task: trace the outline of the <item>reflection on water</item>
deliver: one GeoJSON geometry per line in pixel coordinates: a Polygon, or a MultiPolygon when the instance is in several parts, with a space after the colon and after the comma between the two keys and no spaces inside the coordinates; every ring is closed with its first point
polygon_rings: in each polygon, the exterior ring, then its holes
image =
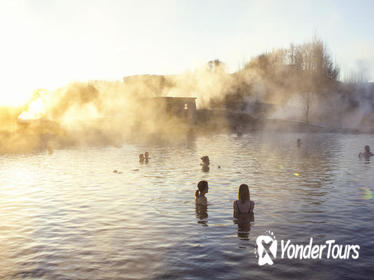
{"type": "Polygon", "coordinates": [[[238,232],[237,234],[240,239],[245,240],[249,240],[249,233],[251,229],[251,223],[254,222],[254,214],[250,214],[250,215],[243,216],[243,215],[239,218],[238,219],[234,219],[234,224],[236,224],[238,228],[238,232]]]}
{"type": "Polygon", "coordinates": [[[198,219],[198,223],[202,224],[206,226],[207,226],[208,210],[208,205],[201,204],[197,204],[196,202],[195,212],[196,210],[196,216],[198,219]]]}
{"type": "Polygon", "coordinates": [[[372,162],[358,159],[357,154],[365,144],[373,145],[372,136],[365,135],[273,133],[244,135],[240,137],[221,135],[198,137],[191,135],[185,142],[148,144],[129,143],[120,148],[103,148],[64,150],[54,150],[53,154],[0,156],[0,243],[0,279],[163,279],[168,278],[209,279],[213,278],[246,279],[301,278],[312,274],[314,279],[349,278],[371,279],[374,252],[373,201],[374,175],[372,162]],[[279,261],[269,268],[259,267],[254,252],[256,237],[268,230],[273,231],[279,239],[290,239],[296,243],[306,243],[312,236],[317,244],[332,238],[344,244],[357,244],[361,246],[359,260],[322,260],[311,262],[305,260],[279,261]],[[256,220],[233,223],[232,204],[237,195],[237,188],[242,182],[249,185],[252,200],[256,203],[256,220]],[[192,196],[200,179],[209,181],[208,207],[196,207],[192,196]],[[210,172],[201,172],[200,155],[210,155],[210,172]],[[138,155],[148,150],[153,158],[146,164],[139,163],[138,155]],[[303,141],[299,149],[296,144],[298,137],[303,141]]]}
{"type": "Polygon", "coordinates": [[[210,168],[211,167],[203,165],[202,167],[202,171],[205,172],[209,172],[210,168]]]}

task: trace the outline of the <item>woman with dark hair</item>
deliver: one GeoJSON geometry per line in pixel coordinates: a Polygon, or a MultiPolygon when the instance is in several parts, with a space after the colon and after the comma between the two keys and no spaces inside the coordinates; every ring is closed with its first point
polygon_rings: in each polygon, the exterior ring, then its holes
{"type": "Polygon", "coordinates": [[[238,200],[234,201],[233,206],[234,212],[233,216],[235,217],[233,218],[239,218],[245,216],[253,215],[254,203],[255,202],[250,200],[249,186],[245,184],[241,184],[239,187],[238,196],[238,200]]]}
{"type": "Polygon", "coordinates": [[[196,204],[206,205],[207,203],[207,199],[205,196],[206,193],[208,193],[208,182],[204,180],[203,180],[199,182],[197,186],[198,188],[195,192],[195,200],[196,204]]]}

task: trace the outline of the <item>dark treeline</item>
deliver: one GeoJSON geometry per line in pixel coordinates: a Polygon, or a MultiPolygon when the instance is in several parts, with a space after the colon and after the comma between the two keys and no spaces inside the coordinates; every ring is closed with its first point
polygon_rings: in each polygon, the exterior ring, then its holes
{"type": "Polygon", "coordinates": [[[197,97],[199,108],[205,111],[203,115],[205,119],[221,110],[232,112],[248,114],[251,118],[244,116],[245,121],[257,119],[284,119],[297,121],[333,129],[357,129],[361,131],[374,131],[374,127],[371,123],[374,118],[374,86],[359,79],[354,78],[342,83],[340,77],[340,69],[322,40],[315,38],[309,42],[297,45],[291,44],[288,48],[276,49],[256,56],[246,63],[234,73],[229,73],[225,67],[225,63],[217,59],[209,61],[204,69],[200,69],[180,75],[165,76],[149,75],[132,76],[125,79],[128,88],[141,89],[136,91],[151,96],[193,96],[197,97]]]}
{"type": "MultiPolygon", "coordinates": [[[[293,119],[335,128],[359,128],[366,131],[372,129],[370,123],[374,116],[374,87],[369,83],[354,79],[344,83],[339,80],[339,68],[330,55],[324,43],[320,40],[315,39],[310,42],[298,45],[291,44],[288,49],[277,49],[260,55],[252,59],[239,70],[231,75],[233,80],[230,87],[217,98],[211,100],[211,107],[224,107],[229,110],[241,110],[250,112],[248,104],[255,103],[273,104],[273,110],[268,110],[266,117],[271,117],[273,112],[293,100],[293,106],[298,107],[298,113],[290,117],[293,119]]],[[[213,64],[216,70],[220,64],[224,70],[224,64],[218,60],[208,63],[208,68],[211,69],[213,64]]]]}

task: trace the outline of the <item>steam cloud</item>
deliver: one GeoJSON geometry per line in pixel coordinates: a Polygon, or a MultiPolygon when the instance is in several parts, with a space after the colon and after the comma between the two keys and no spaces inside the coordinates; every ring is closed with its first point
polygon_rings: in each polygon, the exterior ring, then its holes
{"type": "Polygon", "coordinates": [[[172,139],[185,136],[190,130],[206,131],[212,129],[231,129],[238,125],[252,129],[265,125],[264,119],[271,118],[296,120],[331,128],[360,128],[364,131],[372,130],[373,110],[373,88],[370,84],[359,82],[342,83],[338,81],[339,69],[332,61],[321,41],[315,40],[310,43],[270,52],[254,58],[235,73],[227,73],[224,63],[218,60],[210,61],[205,67],[179,75],[164,76],[146,75],[125,77],[123,81],[93,81],[86,83],[76,82],[53,91],[38,89],[25,105],[18,108],[0,107],[0,153],[24,153],[85,145],[119,145],[127,140],[163,138],[172,139]],[[198,109],[197,125],[192,126],[179,118],[165,113],[165,108],[149,102],[150,98],[160,96],[183,97],[196,97],[198,109]]]}

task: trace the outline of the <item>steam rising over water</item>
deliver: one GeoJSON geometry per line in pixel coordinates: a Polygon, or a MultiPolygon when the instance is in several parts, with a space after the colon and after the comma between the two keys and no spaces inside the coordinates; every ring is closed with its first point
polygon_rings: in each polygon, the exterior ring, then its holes
{"type": "MultiPolygon", "coordinates": [[[[255,57],[234,73],[227,73],[224,63],[218,60],[211,61],[204,67],[178,75],[144,75],[125,77],[123,81],[93,81],[86,83],[78,82],[72,83],[58,89],[49,91],[41,89],[35,91],[33,97],[22,106],[17,108],[0,107],[0,154],[27,153],[44,150],[50,150],[81,146],[119,146],[127,140],[133,140],[139,138],[158,138],[172,140],[185,136],[191,128],[175,116],[166,114],[163,106],[146,106],[148,100],[154,97],[197,97],[197,109],[210,109],[221,112],[246,115],[238,125],[253,125],[254,119],[272,118],[304,121],[335,129],[355,129],[361,132],[374,132],[373,122],[374,116],[373,85],[359,81],[342,83],[338,80],[339,68],[333,61],[322,41],[315,39],[311,42],[273,51],[255,57]],[[257,116],[256,111],[265,111],[257,116]]],[[[216,120],[217,126],[231,129],[229,116],[216,120]]],[[[212,112],[205,116],[214,118],[212,112]]],[[[206,129],[203,124],[200,129],[206,129]]]]}
{"type": "Polygon", "coordinates": [[[0,203],[2,207],[0,222],[1,259],[0,278],[5,279],[108,279],[221,278],[232,279],[245,278],[274,279],[302,278],[309,274],[318,279],[347,278],[371,279],[374,248],[372,223],[374,216],[373,200],[366,200],[362,188],[373,188],[374,182],[372,162],[360,161],[356,154],[366,144],[374,145],[370,136],[362,135],[277,133],[245,135],[241,138],[223,135],[193,138],[172,144],[126,144],[121,147],[58,149],[53,154],[3,155],[0,159],[0,203]],[[290,239],[296,243],[307,243],[311,235],[318,244],[332,238],[344,244],[359,244],[361,248],[359,260],[276,261],[272,267],[258,267],[254,252],[256,237],[268,230],[273,231],[279,239],[290,239]],[[236,199],[238,186],[243,182],[249,185],[252,199],[256,202],[255,220],[249,229],[239,231],[232,219],[232,201],[236,199]],[[196,184],[201,178],[209,181],[207,217],[196,213],[193,196],[196,184]],[[202,173],[199,157],[206,154],[211,157],[210,173],[202,173]],[[149,164],[140,165],[136,156],[145,151],[152,153],[149,164]],[[301,138],[304,143],[301,149],[296,148],[296,138],[301,138]],[[123,174],[112,173],[115,168],[123,174]]]}

